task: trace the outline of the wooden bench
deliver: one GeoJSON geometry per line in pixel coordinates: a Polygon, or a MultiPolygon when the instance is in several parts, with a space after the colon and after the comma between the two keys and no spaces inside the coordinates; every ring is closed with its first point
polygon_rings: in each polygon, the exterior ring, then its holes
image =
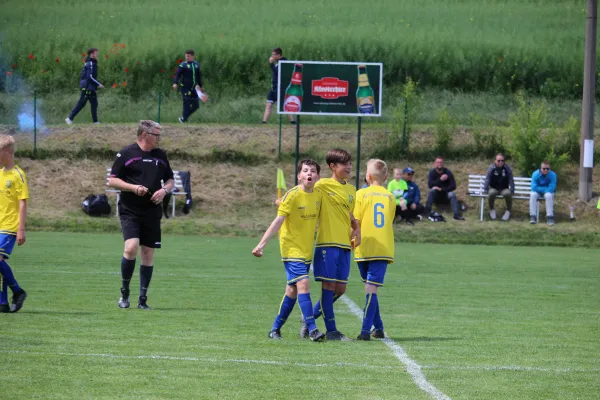
{"type": "MultiPolygon", "coordinates": [[[[480,210],[480,218],[483,222],[484,214],[485,199],[488,197],[488,193],[484,193],[484,190],[486,175],[468,175],[468,195],[474,197],[481,197],[480,210]]],[[[515,190],[512,199],[520,199],[529,200],[531,191],[531,177],[514,177],[515,190]]],[[[536,213],[536,217],[539,221],[539,205],[540,201],[545,199],[541,198],[537,201],[536,213]]],[[[503,198],[503,196],[497,196],[497,198],[503,198]]]]}
{"type": "MultiPolygon", "coordinates": [[[[177,195],[184,195],[188,194],[184,191],[181,178],[178,171],[173,171],[174,177],[174,186],[171,192],[172,196],[172,216],[175,217],[175,200],[177,195]]],[[[111,170],[110,168],[106,168],[106,186],[105,193],[116,193],[116,216],[118,216],[118,204],[120,199],[120,195],[121,191],[113,188],[109,186],[109,181],[111,170]]]]}

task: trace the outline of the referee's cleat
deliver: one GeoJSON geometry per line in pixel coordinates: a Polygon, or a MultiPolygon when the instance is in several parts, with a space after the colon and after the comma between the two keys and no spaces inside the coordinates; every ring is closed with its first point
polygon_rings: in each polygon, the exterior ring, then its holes
{"type": "Polygon", "coordinates": [[[281,333],[279,329],[274,329],[269,332],[268,337],[271,339],[282,339],[281,333]]]}
{"type": "Polygon", "coordinates": [[[21,290],[20,292],[13,294],[12,303],[10,306],[10,312],[13,313],[18,312],[22,307],[24,302],[27,297],[27,292],[26,294],[25,290],[21,290]]]}
{"type": "Polygon", "coordinates": [[[318,329],[314,329],[309,333],[309,337],[311,341],[315,342],[322,341],[325,337],[326,336],[325,333],[320,332],[318,329]]]}
{"type": "Polygon", "coordinates": [[[373,329],[371,333],[371,335],[373,338],[380,339],[384,339],[385,337],[384,331],[382,330],[377,329],[373,329]]]}
{"type": "Polygon", "coordinates": [[[371,337],[369,333],[362,333],[358,335],[357,340],[362,341],[370,341],[371,337]]]}
{"type": "Polygon", "coordinates": [[[0,304],[0,313],[8,313],[10,310],[10,308],[8,304],[0,304]]]}
{"type": "Polygon", "coordinates": [[[119,300],[118,305],[121,308],[128,308],[130,307],[129,290],[123,289],[125,288],[121,288],[121,296],[119,300]]]}
{"type": "Polygon", "coordinates": [[[341,332],[337,331],[326,332],[326,339],[329,341],[342,341],[349,342],[353,340],[349,338],[342,334],[341,332]]]}
{"type": "Polygon", "coordinates": [[[137,308],[147,310],[152,310],[152,308],[147,305],[147,297],[145,296],[140,296],[138,300],[138,304],[137,308]]]}
{"type": "Polygon", "coordinates": [[[301,316],[300,319],[300,326],[299,337],[303,339],[309,338],[309,330],[307,325],[303,316],[301,316]]]}

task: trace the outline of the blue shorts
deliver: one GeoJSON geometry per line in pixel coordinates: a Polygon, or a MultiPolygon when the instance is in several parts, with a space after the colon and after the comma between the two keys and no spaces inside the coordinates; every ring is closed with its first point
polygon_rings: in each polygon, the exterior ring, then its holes
{"type": "Polygon", "coordinates": [[[284,261],[284,265],[286,272],[288,285],[295,285],[299,281],[306,279],[309,279],[309,269],[310,265],[303,262],[293,261],[284,261]]]}
{"type": "Polygon", "coordinates": [[[343,249],[338,247],[316,247],[313,260],[314,276],[315,281],[333,282],[346,284],[347,283],[350,271],[350,259],[351,251],[347,249],[343,249]]]}
{"type": "Polygon", "coordinates": [[[0,254],[3,258],[8,259],[13,250],[14,246],[16,242],[16,235],[8,234],[0,234],[0,254]]]}
{"type": "Polygon", "coordinates": [[[374,260],[370,261],[362,261],[357,263],[361,276],[363,282],[371,285],[381,287],[384,283],[384,279],[388,264],[388,261],[384,260],[374,260]]]}

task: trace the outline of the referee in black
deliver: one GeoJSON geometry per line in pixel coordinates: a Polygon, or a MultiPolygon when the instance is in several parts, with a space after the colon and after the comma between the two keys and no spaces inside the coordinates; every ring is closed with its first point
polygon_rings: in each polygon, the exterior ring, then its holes
{"type": "Polygon", "coordinates": [[[197,89],[204,93],[200,68],[200,64],[196,61],[194,61],[195,55],[194,50],[187,50],[185,53],[185,62],[182,62],[178,67],[174,79],[173,87],[176,91],[179,87],[182,93],[183,105],[183,110],[182,115],[178,120],[182,123],[187,122],[189,118],[199,107],[199,98],[196,89],[197,89]]]}
{"type": "Polygon", "coordinates": [[[136,142],[122,149],[117,155],[110,174],[109,186],[121,190],[120,201],[117,205],[125,243],[123,257],[121,263],[122,280],[121,297],[118,304],[120,308],[129,308],[130,281],[134,271],[138,250],[141,245],[140,288],[138,308],[148,310],[152,309],[147,305],[147,291],[152,277],[154,249],[161,247],[161,234],[162,200],[174,187],[173,173],[165,152],[158,147],[161,135],[161,126],[152,120],[144,120],[139,123],[136,142]]]}

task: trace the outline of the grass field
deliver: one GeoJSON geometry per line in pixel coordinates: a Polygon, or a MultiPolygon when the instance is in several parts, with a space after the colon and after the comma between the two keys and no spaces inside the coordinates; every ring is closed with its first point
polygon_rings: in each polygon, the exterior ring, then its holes
{"type": "Polygon", "coordinates": [[[225,88],[236,93],[246,93],[249,88],[264,87],[269,71],[266,65],[270,49],[276,46],[284,48],[287,56],[295,59],[345,61],[349,60],[379,61],[385,64],[385,80],[387,84],[401,84],[408,75],[426,85],[454,89],[511,91],[517,88],[525,88],[557,97],[580,94],[581,89],[585,23],[585,3],[569,1],[447,1],[425,0],[420,2],[384,0],[373,5],[357,0],[302,3],[292,1],[254,0],[227,2],[179,0],[172,2],[162,0],[125,2],[114,0],[101,2],[64,0],[32,1],[7,0],[1,3],[1,30],[3,69],[23,73],[29,83],[46,92],[61,91],[76,87],[83,52],[92,45],[101,50],[100,76],[104,82],[115,83],[128,82],[122,91],[140,96],[151,88],[168,90],[170,75],[185,49],[194,48],[198,51],[209,88],[225,88]]]}
{"type": "MultiPolygon", "coordinates": [[[[422,399],[431,398],[417,387],[394,352],[382,342],[308,343],[296,337],[299,312],[295,310],[283,330],[284,340],[275,342],[266,337],[282,294],[285,281],[275,242],[269,245],[264,259],[255,259],[249,254],[257,239],[164,236],[164,249],[158,252],[149,298],[153,311],[117,309],[121,241],[119,234],[98,235],[30,233],[26,245],[15,250],[11,262],[19,280],[30,296],[19,314],[0,314],[0,386],[3,392],[25,398],[133,398],[156,399],[178,398],[277,399],[341,398],[354,399],[422,399]]],[[[432,245],[397,245],[397,261],[389,270],[380,298],[387,336],[419,365],[428,382],[450,399],[595,399],[600,389],[600,349],[597,338],[600,322],[598,298],[600,275],[597,265],[597,250],[432,245]]],[[[351,337],[359,333],[360,320],[352,311],[352,302],[362,308],[364,296],[353,268],[346,301],[336,303],[338,327],[351,337]]],[[[137,288],[137,273],[131,288],[137,288]]]]}

